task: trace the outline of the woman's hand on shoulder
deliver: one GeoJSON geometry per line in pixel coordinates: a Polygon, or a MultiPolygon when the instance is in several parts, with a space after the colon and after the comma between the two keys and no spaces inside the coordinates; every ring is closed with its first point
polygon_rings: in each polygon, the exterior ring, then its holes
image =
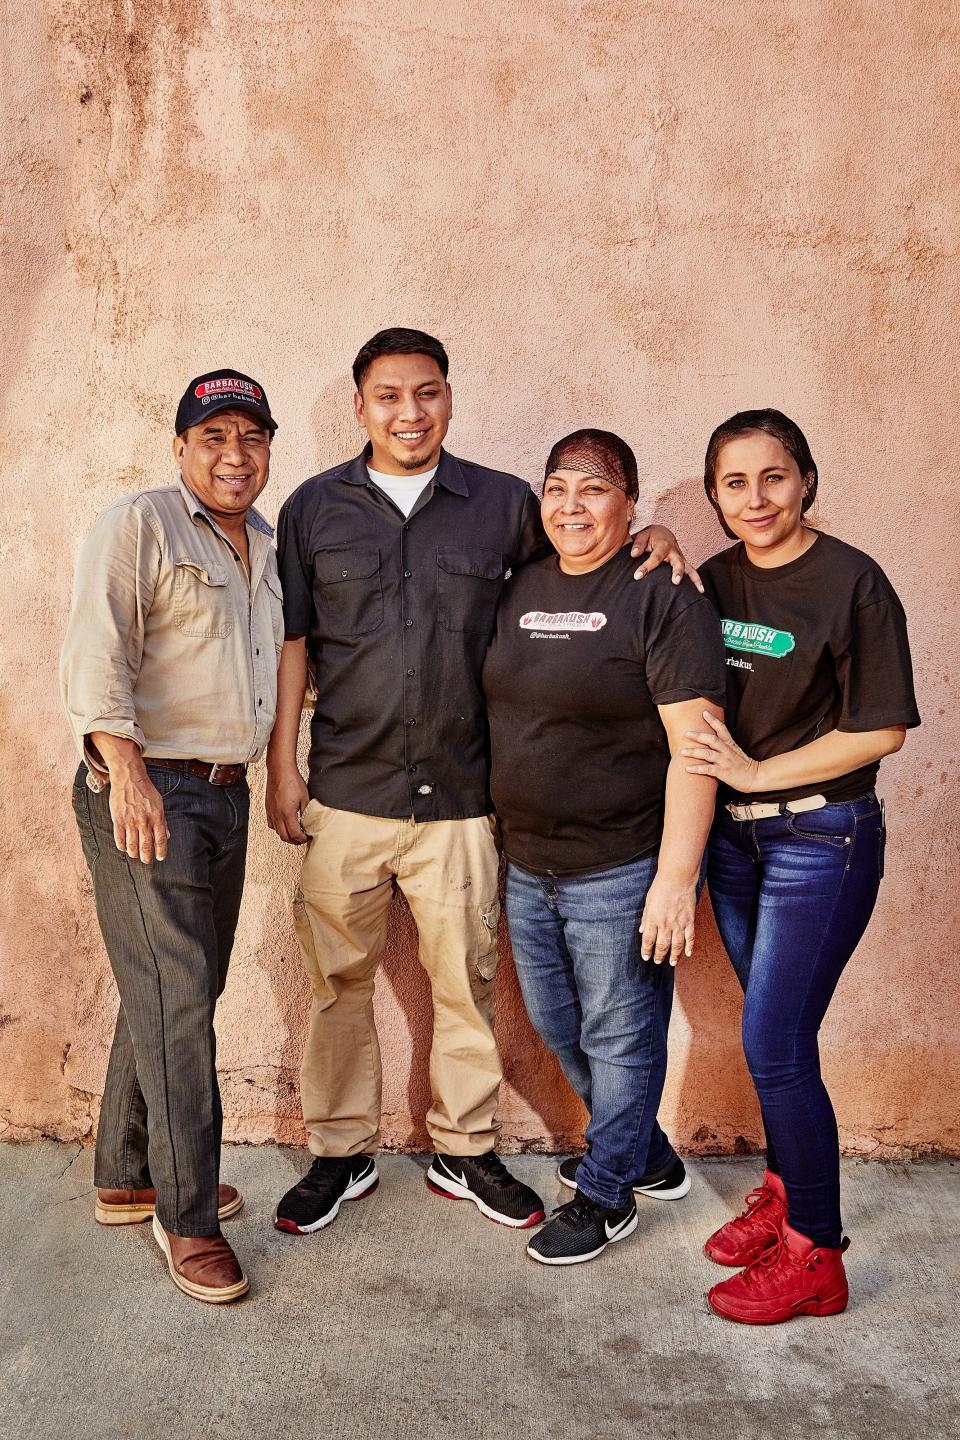
{"type": "Polygon", "coordinates": [[[741,793],[750,793],[760,788],[760,761],[751,758],[737,745],[723,720],[707,711],[703,711],[703,718],[708,728],[698,731],[687,730],[684,735],[689,743],[681,749],[680,754],[695,763],[688,763],[685,768],[688,773],[710,776],[741,793]]]}
{"type": "Polygon", "coordinates": [[[696,881],[676,880],[659,871],[647,891],[640,928],[642,958],[659,965],[666,961],[674,967],[682,955],[688,958],[692,955],[695,933],[696,881]]]}

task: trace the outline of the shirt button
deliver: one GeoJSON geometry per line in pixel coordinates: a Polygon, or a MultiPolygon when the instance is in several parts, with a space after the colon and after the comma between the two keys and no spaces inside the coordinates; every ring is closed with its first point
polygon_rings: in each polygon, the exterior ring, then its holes
{"type": "Polygon", "coordinates": [[[417,722],[415,718],[408,718],[406,721],[407,726],[415,726],[417,722]]]}
{"type": "Polygon", "coordinates": [[[416,773],[417,769],[418,768],[416,764],[411,764],[408,768],[409,773],[412,774],[416,773]]]}
{"type": "Polygon", "coordinates": [[[404,578],[411,578],[412,572],[406,569],[403,573],[404,578]]]}
{"type": "Polygon", "coordinates": [[[260,653],[260,648],[256,648],[255,653],[258,657],[260,653]]]}
{"type": "Polygon", "coordinates": [[[406,672],[408,677],[412,677],[416,674],[415,668],[408,668],[406,672]]]}
{"type": "Polygon", "coordinates": [[[433,793],[433,786],[428,784],[423,784],[418,787],[418,794],[423,795],[429,795],[433,793]]]}
{"type": "Polygon", "coordinates": [[[348,578],[348,572],[346,569],[342,569],[340,573],[342,578],[348,578]]]}
{"type": "Polygon", "coordinates": [[[257,703],[258,707],[262,707],[263,702],[261,697],[261,699],[258,699],[257,703]]]}
{"type": "Polygon", "coordinates": [[[414,623],[412,619],[407,619],[404,623],[406,628],[411,628],[414,623]]]}

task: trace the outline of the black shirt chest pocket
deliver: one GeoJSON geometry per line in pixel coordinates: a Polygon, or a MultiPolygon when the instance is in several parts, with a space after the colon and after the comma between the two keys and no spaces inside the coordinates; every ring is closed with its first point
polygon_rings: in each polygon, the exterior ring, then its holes
{"type": "Polygon", "coordinates": [[[174,585],[174,620],[177,627],[184,635],[200,638],[219,638],[228,636],[233,628],[234,616],[226,569],[205,559],[196,561],[182,557],[176,562],[174,585]]]}
{"type": "Polygon", "coordinates": [[[505,562],[501,552],[475,546],[439,546],[437,550],[438,580],[438,622],[442,628],[452,631],[468,631],[492,634],[495,613],[504,578],[505,562]]]}
{"type": "Polygon", "coordinates": [[[383,599],[380,568],[380,551],[374,547],[319,551],[314,557],[315,593],[320,629],[333,636],[347,636],[364,634],[378,629],[383,621],[383,599]]]}

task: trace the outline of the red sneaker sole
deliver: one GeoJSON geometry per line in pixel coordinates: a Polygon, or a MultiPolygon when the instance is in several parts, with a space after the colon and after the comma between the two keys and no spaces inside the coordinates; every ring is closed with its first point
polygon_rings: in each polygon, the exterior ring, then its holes
{"type": "Polygon", "coordinates": [[[768,1325],[784,1323],[798,1316],[807,1315],[815,1317],[824,1317],[841,1313],[847,1308],[848,1297],[844,1296],[837,1299],[821,1301],[809,1301],[795,1307],[786,1312],[769,1315],[730,1313],[719,1307],[709,1293],[707,1298],[712,1309],[723,1318],[734,1323],[757,1325],[768,1325]]]}
{"type": "MultiPolygon", "coordinates": [[[[541,1223],[545,1218],[545,1212],[541,1210],[522,1222],[511,1222],[499,1219],[480,1209],[480,1214],[489,1221],[511,1229],[521,1229],[530,1228],[541,1223]]],[[[454,1195],[435,1185],[429,1178],[425,1178],[425,1184],[431,1192],[443,1198],[454,1201],[468,1200],[476,1205],[476,1200],[470,1200],[470,1197],[454,1195]]]]}
{"type": "MultiPolygon", "coordinates": [[[[294,1221],[283,1218],[275,1218],[273,1227],[285,1233],[303,1236],[309,1236],[319,1232],[315,1229],[307,1230],[299,1228],[294,1221]]],[[[362,1200],[373,1194],[379,1188],[379,1176],[374,1184],[360,1194],[352,1197],[342,1197],[352,1203],[362,1200]]],[[[318,1227],[322,1229],[327,1227],[318,1227]]]]}

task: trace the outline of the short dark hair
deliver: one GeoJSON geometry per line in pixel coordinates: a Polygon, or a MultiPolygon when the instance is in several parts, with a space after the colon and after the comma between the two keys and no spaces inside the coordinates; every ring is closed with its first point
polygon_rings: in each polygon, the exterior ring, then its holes
{"type": "Polygon", "coordinates": [[[399,354],[423,354],[435,360],[445,381],[448,375],[449,363],[447,353],[442,342],[420,330],[402,327],[393,327],[379,331],[361,347],[353,363],[352,370],[355,387],[359,391],[367,371],[373,362],[381,356],[399,354]]]}
{"type": "Polygon", "coordinates": [[[737,413],[718,426],[709,438],[704,465],[704,486],[707,497],[717,514],[724,533],[731,538],[737,538],[725,523],[716,495],[716,471],[720,450],[727,441],[759,430],[777,440],[795,461],[802,477],[808,482],[801,504],[802,515],[814,504],[818,486],[818,470],[805,436],[799,426],[785,414],[773,408],[761,408],[737,413]]]}

